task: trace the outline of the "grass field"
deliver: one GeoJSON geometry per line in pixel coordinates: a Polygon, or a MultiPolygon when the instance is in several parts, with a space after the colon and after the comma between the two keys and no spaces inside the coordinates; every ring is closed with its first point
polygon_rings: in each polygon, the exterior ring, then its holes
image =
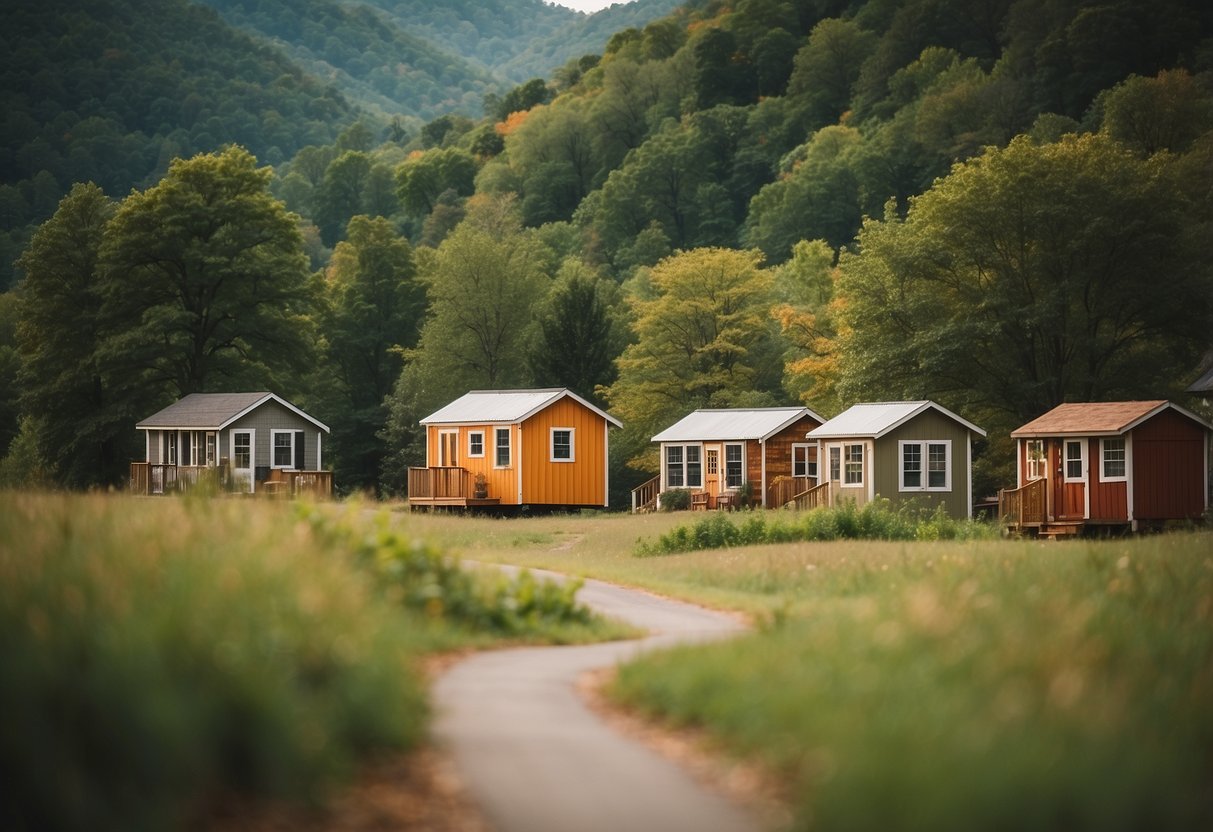
{"type": "Polygon", "coordinates": [[[676,724],[704,726],[726,749],[763,760],[783,777],[795,808],[797,829],[985,829],[1213,829],[1213,536],[1206,532],[1103,541],[843,542],[757,546],[648,558],[634,557],[637,540],[650,540],[687,521],[686,515],[552,517],[518,521],[446,517],[412,517],[410,528],[448,541],[470,558],[515,562],[599,577],[753,614],[759,626],[754,634],[731,643],[655,654],[623,668],[613,693],[623,702],[676,724]]]}

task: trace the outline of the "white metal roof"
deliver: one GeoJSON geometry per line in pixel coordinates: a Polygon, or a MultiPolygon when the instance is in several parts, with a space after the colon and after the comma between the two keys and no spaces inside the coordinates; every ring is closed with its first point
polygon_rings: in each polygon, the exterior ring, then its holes
{"type": "Polygon", "coordinates": [[[419,424],[476,424],[521,422],[540,410],[564,397],[570,397],[604,418],[616,427],[623,427],[621,422],[566,388],[494,390],[471,391],[422,419],[419,424]]]}
{"type": "Polygon", "coordinates": [[[723,441],[749,439],[764,440],[806,415],[821,423],[824,419],[806,407],[773,407],[766,408],[700,409],[689,414],[674,424],[652,437],[653,442],[703,441],[723,441]]]}
{"type": "Polygon", "coordinates": [[[135,429],[218,430],[223,428],[267,401],[272,400],[311,422],[326,432],[330,432],[329,427],[284,399],[271,392],[246,392],[242,393],[192,393],[137,423],[135,429]]]}
{"type": "Polygon", "coordinates": [[[808,437],[816,439],[850,437],[867,437],[878,438],[928,409],[933,409],[950,418],[982,436],[987,435],[984,430],[934,402],[924,401],[871,403],[857,404],[820,426],[808,432],[808,437]]]}

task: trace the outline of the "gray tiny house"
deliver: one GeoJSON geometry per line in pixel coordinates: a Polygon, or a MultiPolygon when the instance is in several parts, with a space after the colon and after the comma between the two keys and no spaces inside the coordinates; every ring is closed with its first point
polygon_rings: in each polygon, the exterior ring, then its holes
{"type": "Polygon", "coordinates": [[[242,493],[296,493],[307,491],[327,496],[332,489],[331,474],[323,470],[324,434],[330,433],[328,426],[274,393],[193,393],[135,424],[145,435],[145,461],[131,463],[131,490],[137,493],[156,494],[189,487],[211,472],[230,490],[242,493]]]}
{"type": "Polygon", "coordinates": [[[841,499],[852,499],[859,506],[881,496],[896,504],[910,500],[930,506],[942,506],[951,517],[964,518],[972,515],[972,437],[985,435],[985,431],[932,401],[859,403],[807,433],[808,439],[817,441],[822,483],[809,494],[801,507],[836,504],[841,499]]]}

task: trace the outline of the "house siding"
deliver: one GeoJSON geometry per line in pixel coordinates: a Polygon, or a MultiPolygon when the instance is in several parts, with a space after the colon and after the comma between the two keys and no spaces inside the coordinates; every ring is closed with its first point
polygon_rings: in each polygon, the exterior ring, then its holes
{"type": "Polygon", "coordinates": [[[271,430],[303,431],[304,435],[304,470],[316,470],[320,467],[317,455],[317,436],[321,431],[312,423],[274,401],[270,400],[224,428],[220,438],[220,458],[230,458],[230,439],[232,430],[255,429],[254,465],[258,468],[269,468],[272,459],[271,430]]]}
{"type": "Polygon", "coordinates": [[[1172,409],[1167,409],[1133,429],[1134,516],[1140,520],[1194,519],[1202,514],[1206,506],[1205,484],[1205,431],[1202,426],[1172,409]]]}
{"type": "Polygon", "coordinates": [[[517,425],[489,424],[473,424],[469,425],[427,425],[427,464],[435,467],[440,464],[439,441],[440,433],[458,432],[457,454],[453,465],[466,469],[473,481],[477,474],[483,474],[488,488],[488,497],[499,501],[500,505],[519,505],[519,429],[517,425]],[[509,467],[496,468],[496,450],[495,431],[500,428],[510,429],[511,452],[509,467]],[[482,432],[484,436],[484,457],[468,457],[469,433],[482,432]]]}
{"type": "Polygon", "coordinates": [[[910,500],[929,507],[943,505],[950,516],[957,518],[968,517],[971,484],[970,479],[971,461],[969,457],[969,431],[962,425],[934,410],[927,410],[877,440],[871,464],[876,494],[896,504],[910,500]],[[948,440],[951,444],[951,490],[946,492],[936,491],[899,491],[900,465],[899,441],[948,440]]]}
{"type": "Polygon", "coordinates": [[[822,424],[811,417],[806,415],[788,427],[768,439],[765,443],[767,486],[778,476],[790,477],[792,473],[792,445],[797,444],[810,444],[808,459],[812,462],[816,461],[816,444],[805,438],[807,432],[822,424]]]}
{"type": "Polygon", "coordinates": [[[536,505],[602,506],[606,505],[606,437],[605,420],[572,398],[564,397],[535,414],[522,424],[522,481],[523,503],[536,505]],[[574,432],[574,462],[553,462],[550,458],[551,428],[572,428],[574,432]]]}
{"type": "Polygon", "coordinates": [[[1088,440],[1088,457],[1089,519],[1094,521],[1111,522],[1128,522],[1128,493],[1127,482],[1123,481],[1106,482],[1102,480],[1103,470],[1100,437],[1093,437],[1088,440]]]}

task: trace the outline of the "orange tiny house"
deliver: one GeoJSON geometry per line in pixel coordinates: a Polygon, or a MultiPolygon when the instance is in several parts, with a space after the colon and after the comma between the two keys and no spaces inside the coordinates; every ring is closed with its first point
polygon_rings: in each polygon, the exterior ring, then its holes
{"type": "Polygon", "coordinates": [[[571,508],[605,508],[608,504],[608,456],[610,427],[621,427],[621,422],[565,388],[525,390],[471,391],[420,421],[426,432],[426,467],[409,469],[408,496],[410,507],[490,508],[532,506],[571,508]]]}
{"type": "Polygon", "coordinates": [[[1197,520],[1209,506],[1209,458],[1211,425],[1194,414],[1168,401],[1145,401],[1062,404],[1010,433],[1016,441],[1017,488],[1000,491],[1000,519],[1011,529],[1045,535],[1076,534],[1091,526],[1154,526],[1170,520],[1197,520]]]}

